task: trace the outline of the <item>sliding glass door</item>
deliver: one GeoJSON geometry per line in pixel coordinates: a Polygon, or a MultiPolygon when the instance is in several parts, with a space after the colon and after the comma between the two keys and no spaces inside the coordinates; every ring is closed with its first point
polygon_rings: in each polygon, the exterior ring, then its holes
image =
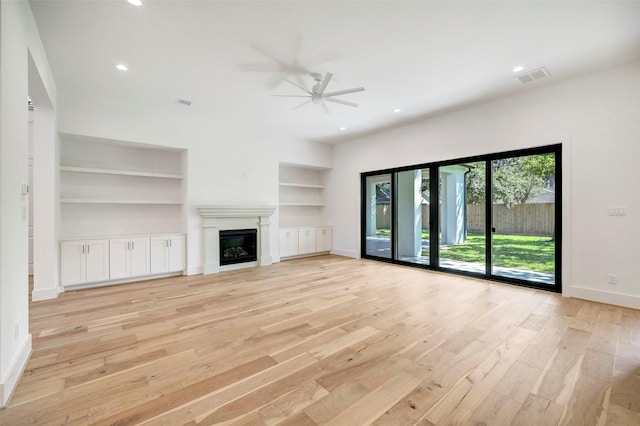
{"type": "Polygon", "coordinates": [[[561,144],[543,147],[419,165],[362,174],[362,253],[363,257],[547,289],[561,292],[561,263],[560,259],[562,230],[561,215],[561,144]]]}
{"type": "Polygon", "coordinates": [[[393,204],[391,174],[381,174],[366,177],[363,184],[363,192],[365,195],[364,209],[363,213],[364,219],[365,236],[364,252],[370,256],[392,259],[392,230],[393,218],[392,220],[393,204]]]}
{"type": "Polygon", "coordinates": [[[485,162],[469,162],[449,165],[439,167],[440,216],[439,251],[439,267],[482,274],[485,274],[486,252],[485,219],[485,162]]]}
{"type": "Polygon", "coordinates": [[[505,277],[547,284],[555,284],[556,257],[555,248],[555,220],[556,196],[555,173],[556,165],[554,153],[507,157],[491,161],[492,187],[492,225],[491,242],[492,252],[491,273],[496,276],[505,277]]]}
{"type": "Polygon", "coordinates": [[[430,204],[430,172],[428,168],[423,168],[397,172],[396,185],[397,212],[396,227],[396,259],[406,262],[426,265],[430,264],[430,238],[429,234],[430,216],[429,208],[430,204]]]}

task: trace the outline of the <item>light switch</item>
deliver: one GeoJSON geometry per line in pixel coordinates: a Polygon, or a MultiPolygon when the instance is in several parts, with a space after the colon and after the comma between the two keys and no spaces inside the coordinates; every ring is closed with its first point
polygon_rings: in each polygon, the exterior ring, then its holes
{"type": "Polygon", "coordinates": [[[625,208],[621,207],[609,207],[608,210],[608,215],[611,216],[624,216],[626,215],[625,208]]]}

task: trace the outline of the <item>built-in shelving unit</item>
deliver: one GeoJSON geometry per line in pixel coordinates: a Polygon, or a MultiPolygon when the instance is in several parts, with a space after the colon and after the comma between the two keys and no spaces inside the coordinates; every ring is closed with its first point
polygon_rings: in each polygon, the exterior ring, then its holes
{"type": "Polygon", "coordinates": [[[308,184],[292,183],[286,183],[280,182],[279,185],[281,187],[287,187],[306,188],[319,189],[323,189],[326,187],[323,185],[308,184]]]}
{"type": "Polygon", "coordinates": [[[331,227],[326,223],[325,206],[325,185],[326,175],[329,169],[302,165],[281,163],[279,169],[279,215],[280,237],[280,252],[281,258],[288,258],[326,253],[331,250],[331,227]]]}
{"type": "Polygon", "coordinates": [[[79,167],[61,166],[59,171],[64,172],[82,173],[95,174],[118,175],[128,176],[147,177],[157,178],[178,179],[182,179],[184,176],[177,174],[155,173],[146,172],[142,172],[123,170],[103,169],[79,167]]]}
{"type": "Polygon", "coordinates": [[[325,187],[325,177],[328,169],[285,163],[281,163],[279,169],[279,214],[281,227],[318,226],[324,225],[324,211],[325,201],[324,197],[325,187]]]}
{"type": "Polygon", "coordinates": [[[90,238],[106,235],[127,235],[184,233],[186,229],[184,206],[186,187],[185,171],[186,151],[164,147],[69,134],[60,134],[61,144],[59,169],[60,173],[60,189],[59,198],[61,214],[60,239],[75,238],[90,238]]]}
{"type": "Polygon", "coordinates": [[[323,207],[326,205],[323,203],[315,203],[305,202],[295,203],[293,202],[289,203],[285,202],[281,202],[279,206],[286,206],[313,207],[323,207]]]}
{"type": "Polygon", "coordinates": [[[60,199],[60,203],[77,204],[140,204],[163,205],[180,205],[183,203],[180,201],[154,200],[130,200],[108,199],[93,199],[79,198],[73,199],[69,198],[60,199]]]}

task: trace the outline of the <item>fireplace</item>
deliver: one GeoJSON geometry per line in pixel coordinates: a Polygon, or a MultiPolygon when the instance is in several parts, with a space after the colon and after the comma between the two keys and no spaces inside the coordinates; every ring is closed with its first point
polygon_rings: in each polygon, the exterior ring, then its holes
{"type": "Polygon", "coordinates": [[[273,206],[233,206],[205,205],[196,207],[203,219],[202,226],[203,231],[204,261],[202,270],[203,274],[210,274],[228,270],[256,266],[266,266],[272,264],[270,249],[270,218],[277,208],[273,206]],[[257,230],[257,236],[255,245],[257,259],[241,263],[221,265],[220,242],[220,232],[231,230],[246,230],[248,229],[257,230]]]}
{"type": "Polygon", "coordinates": [[[219,242],[220,264],[221,266],[247,262],[253,262],[257,260],[257,229],[236,229],[232,230],[221,230],[219,233],[219,242]]]}

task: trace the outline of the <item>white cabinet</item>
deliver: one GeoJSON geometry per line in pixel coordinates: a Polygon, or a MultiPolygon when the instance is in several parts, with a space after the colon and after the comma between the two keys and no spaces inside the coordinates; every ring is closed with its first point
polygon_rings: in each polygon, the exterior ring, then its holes
{"type": "Polygon", "coordinates": [[[299,247],[298,254],[302,255],[316,252],[316,228],[312,227],[300,227],[299,230],[299,247]]]}
{"type": "Polygon", "coordinates": [[[151,237],[150,243],[151,251],[151,274],[156,274],[182,271],[185,267],[185,239],[184,235],[173,235],[171,236],[159,236],[151,237]]]}
{"type": "Polygon", "coordinates": [[[326,252],[331,251],[332,247],[332,227],[319,227],[315,229],[316,233],[316,252],[326,252]]]}
{"type": "Polygon", "coordinates": [[[109,240],[105,239],[95,240],[67,241],[61,243],[61,281],[62,285],[72,285],[89,283],[109,280],[109,240]]]}
{"type": "Polygon", "coordinates": [[[297,228],[280,228],[280,256],[285,257],[296,256],[299,252],[299,233],[297,228]]]}
{"type": "Polygon", "coordinates": [[[331,251],[332,247],[332,228],[327,226],[323,227],[310,227],[280,228],[280,258],[286,258],[321,253],[325,253],[331,251]]]}
{"type": "Polygon", "coordinates": [[[110,279],[112,280],[149,275],[150,273],[150,237],[136,237],[134,238],[124,238],[112,239],[109,241],[110,261],[110,279]]]}
{"type": "Polygon", "coordinates": [[[185,269],[185,236],[177,234],[168,236],[137,236],[99,239],[91,240],[70,240],[61,242],[61,281],[63,286],[76,286],[101,282],[106,284],[110,282],[129,282],[160,274],[166,274],[181,272],[185,269]]]}

